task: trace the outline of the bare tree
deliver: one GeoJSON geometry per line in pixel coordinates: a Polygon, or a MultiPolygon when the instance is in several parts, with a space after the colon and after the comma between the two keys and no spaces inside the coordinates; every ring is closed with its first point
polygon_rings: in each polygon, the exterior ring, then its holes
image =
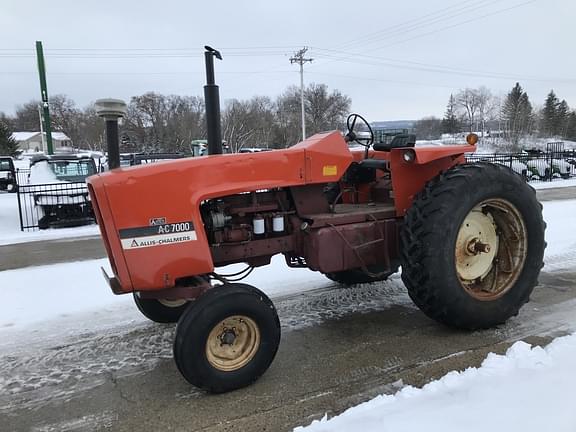
{"type": "Polygon", "coordinates": [[[192,140],[205,137],[204,112],[204,104],[202,99],[198,97],[173,95],[167,96],[156,93],[150,92],[132,98],[128,106],[126,121],[123,128],[124,146],[128,148],[136,147],[145,151],[164,151],[173,152],[190,150],[189,146],[192,140]]]}
{"type": "Polygon", "coordinates": [[[267,148],[271,146],[272,142],[272,132],[274,125],[273,104],[269,98],[256,96],[249,100],[245,101],[241,101],[234,99],[230,101],[226,104],[226,108],[222,116],[223,130],[223,138],[229,146],[232,152],[237,152],[245,147],[254,147],[267,148]]]}
{"type": "MultiPolygon", "coordinates": [[[[341,128],[350,109],[351,100],[336,89],[329,93],[327,85],[311,83],[306,89],[304,94],[306,117],[306,127],[309,134],[341,128]]],[[[277,98],[276,105],[276,118],[275,137],[276,143],[285,146],[295,144],[301,139],[300,130],[300,93],[298,87],[290,86],[282,95],[277,98]]]]}

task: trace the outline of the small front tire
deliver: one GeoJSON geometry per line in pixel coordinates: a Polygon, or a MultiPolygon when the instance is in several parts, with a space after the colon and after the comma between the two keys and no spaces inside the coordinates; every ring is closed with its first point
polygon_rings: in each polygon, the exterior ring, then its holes
{"type": "Polygon", "coordinates": [[[159,323],[176,323],[184,312],[190,302],[186,300],[168,300],[162,299],[142,298],[138,293],[134,293],[134,298],[136,305],[142,314],[152,321],[159,323]]]}
{"type": "Polygon", "coordinates": [[[209,290],[189,306],[178,322],[174,344],[174,357],[177,367],[188,382],[211,393],[221,393],[244,387],[255,381],[268,369],[274,358],[280,342],[280,324],[276,310],[268,297],[261,291],[249,285],[238,283],[228,283],[209,290]]]}

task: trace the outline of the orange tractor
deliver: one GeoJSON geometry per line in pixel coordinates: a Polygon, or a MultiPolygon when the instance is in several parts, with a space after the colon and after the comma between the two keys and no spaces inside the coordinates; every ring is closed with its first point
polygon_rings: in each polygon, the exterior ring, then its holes
{"type": "MultiPolygon", "coordinates": [[[[412,300],[425,314],[443,324],[463,329],[478,329],[499,325],[518,313],[537,283],[545,246],[541,207],[533,190],[514,171],[500,165],[484,163],[466,164],[464,154],[475,150],[476,135],[468,136],[468,145],[415,147],[415,136],[400,135],[389,143],[374,143],[369,123],[355,113],[348,118],[348,131],[317,134],[290,148],[259,153],[219,154],[110,171],[88,178],[89,191],[114,275],[107,277],[114,294],[132,293],[142,314],[157,322],[177,322],[173,354],[179,370],[190,383],[211,392],[223,392],[246,386],[263,374],[274,359],[280,340],[280,323],[273,303],[261,290],[239,282],[252,268],[267,265],[275,254],[283,254],[289,267],[303,267],[323,273],[331,280],[345,284],[381,282],[402,267],[402,279],[412,300]],[[235,274],[219,274],[217,268],[235,263],[246,263],[246,270],[235,274]],[[358,121],[363,122],[368,134],[357,134],[358,121]],[[350,143],[361,143],[366,149],[355,150],[350,143]]],[[[209,132],[209,148],[219,148],[209,132]]]]}

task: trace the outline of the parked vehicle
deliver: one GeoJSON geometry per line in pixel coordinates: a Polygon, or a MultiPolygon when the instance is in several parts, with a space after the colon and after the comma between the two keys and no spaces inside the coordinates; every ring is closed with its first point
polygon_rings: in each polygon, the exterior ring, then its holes
{"type": "Polygon", "coordinates": [[[551,162],[553,168],[552,175],[553,178],[559,177],[564,179],[568,179],[572,175],[574,171],[574,166],[567,161],[562,159],[553,159],[551,162]]]}
{"type": "Polygon", "coordinates": [[[28,183],[31,187],[34,195],[34,203],[38,217],[38,227],[43,230],[52,227],[65,227],[76,226],[95,222],[94,215],[87,187],[85,183],[86,178],[97,173],[95,161],[90,156],[67,155],[57,155],[47,156],[43,155],[35,158],[31,162],[29,179],[28,183]]]}
{"type": "Polygon", "coordinates": [[[553,178],[559,178],[568,179],[574,172],[574,166],[570,163],[562,159],[533,159],[527,161],[526,164],[530,173],[530,177],[533,179],[545,180],[549,180],[553,178]]]}
{"type": "Polygon", "coordinates": [[[16,192],[18,187],[16,173],[14,163],[12,158],[7,156],[0,156],[0,190],[4,190],[12,193],[16,192]]]}
{"type": "Polygon", "coordinates": [[[530,180],[529,170],[528,166],[523,162],[515,158],[509,158],[505,157],[499,158],[498,157],[493,160],[486,160],[492,162],[508,167],[518,174],[519,174],[526,180],[530,180]]]}
{"type": "Polygon", "coordinates": [[[142,314],[157,322],[177,322],[173,351],[177,368],[190,383],[211,392],[225,392],[251,384],[269,368],[279,347],[281,326],[274,305],[264,292],[240,282],[253,268],[269,264],[273,255],[283,254],[288,266],[308,268],[325,274],[327,278],[342,284],[369,283],[385,280],[402,266],[402,279],[412,300],[425,314],[443,324],[466,330],[483,329],[499,325],[518,313],[536,285],[542,265],[545,242],[541,207],[533,190],[509,168],[493,163],[465,163],[465,154],[476,151],[477,135],[467,137],[468,145],[415,147],[415,135],[397,134],[389,143],[375,142],[369,123],[357,114],[349,116],[346,136],[337,131],[317,134],[291,148],[248,154],[215,154],[134,168],[113,170],[89,178],[89,188],[113,273],[107,280],[114,294],[132,294],[142,314]],[[231,274],[218,274],[218,267],[245,262],[246,270],[231,274]],[[356,134],[360,123],[371,133],[365,139],[356,134]],[[356,151],[348,145],[355,141],[364,147],[356,151]],[[328,196],[329,187],[337,192],[328,196]]]}

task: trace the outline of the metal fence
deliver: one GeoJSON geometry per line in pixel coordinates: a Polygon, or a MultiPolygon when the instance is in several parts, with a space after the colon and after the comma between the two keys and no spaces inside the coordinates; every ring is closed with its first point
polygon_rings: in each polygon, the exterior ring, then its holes
{"type": "Polygon", "coordinates": [[[576,176],[576,150],[569,151],[548,152],[538,151],[517,153],[471,154],[466,155],[467,162],[476,162],[483,161],[505,165],[524,177],[525,180],[530,182],[547,181],[552,181],[558,179],[568,179],[576,176]]]}
{"type": "Polygon", "coordinates": [[[26,185],[28,182],[28,178],[30,173],[30,169],[28,168],[16,168],[16,176],[17,184],[20,185],[26,185]]]}
{"type": "Polygon", "coordinates": [[[30,185],[20,184],[17,192],[21,230],[26,231],[41,229],[78,226],[87,224],[96,223],[86,183],[65,183],[30,185]]]}

